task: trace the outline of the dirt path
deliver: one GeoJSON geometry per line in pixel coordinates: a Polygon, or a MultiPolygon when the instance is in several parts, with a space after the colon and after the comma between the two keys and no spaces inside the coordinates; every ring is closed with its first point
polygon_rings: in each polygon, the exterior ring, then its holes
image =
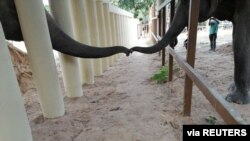
{"type": "Polygon", "coordinates": [[[123,57],[119,60],[107,71],[101,77],[97,77],[95,85],[87,85],[83,87],[84,91],[84,97],[73,99],[65,98],[66,115],[60,118],[54,119],[44,119],[40,110],[39,105],[35,95],[29,93],[25,95],[26,107],[28,113],[33,134],[35,141],[50,141],[54,140],[61,141],[146,141],[165,141],[169,139],[173,141],[181,139],[181,124],[176,120],[175,116],[181,116],[179,110],[175,108],[176,104],[167,105],[166,101],[169,101],[169,89],[164,85],[160,85],[150,81],[149,79],[152,75],[159,67],[160,62],[158,55],[143,55],[135,52],[130,58],[123,57]],[[171,115],[171,113],[175,113],[175,115],[171,115]]]}
{"type": "MultiPolygon", "coordinates": [[[[175,108],[176,104],[166,104],[168,103],[173,103],[168,94],[170,89],[165,85],[160,85],[149,80],[153,73],[160,68],[160,58],[156,55],[143,55],[135,52],[130,58],[124,57],[120,59],[107,71],[101,77],[97,77],[95,85],[87,85],[83,86],[84,92],[84,97],[72,99],[65,97],[65,104],[66,112],[65,116],[55,119],[47,119],[43,117],[37,97],[36,90],[33,84],[23,88],[23,96],[25,101],[25,105],[32,130],[34,140],[39,141],[110,141],[152,141],[156,140],[163,141],[170,139],[174,141],[181,139],[181,126],[182,124],[177,117],[181,117],[180,111],[175,108]]],[[[19,81],[23,84],[31,84],[32,80],[30,76],[28,80],[25,76],[25,81],[19,81]]],[[[12,54],[14,62],[18,63],[20,58],[16,57],[17,55],[12,54]]],[[[22,65],[28,66],[28,63],[22,65]]],[[[27,71],[32,74],[29,69],[27,71]]]]}
{"type": "MultiPolygon", "coordinates": [[[[83,86],[84,96],[80,98],[76,98],[72,99],[64,97],[66,112],[65,116],[55,119],[47,119],[43,118],[35,90],[28,91],[24,96],[26,108],[30,122],[33,136],[35,141],[178,141],[182,140],[182,124],[210,124],[213,122],[217,124],[222,124],[224,123],[198,89],[194,87],[193,101],[192,108],[192,113],[191,117],[183,117],[182,112],[183,105],[184,73],[180,70],[176,73],[173,81],[166,84],[157,84],[156,82],[150,81],[150,77],[160,68],[161,60],[158,54],[148,55],[143,55],[138,53],[134,53],[129,57],[123,57],[116,62],[113,66],[100,77],[96,77],[96,83],[93,85],[87,85],[83,86]],[[212,117],[216,119],[215,121],[206,121],[212,117]]],[[[232,53],[230,47],[225,45],[219,48],[217,52],[208,52],[208,48],[198,49],[197,53],[196,64],[197,69],[208,79],[211,84],[223,94],[223,96],[227,94],[227,86],[232,82],[232,53]]],[[[247,110],[250,105],[242,106],[232,104],[240,113],[243,117],[249,121],[250,114],[247,110]]],[[[184,56],[185,52],[183,49],[178,52],[184,56]]]]}

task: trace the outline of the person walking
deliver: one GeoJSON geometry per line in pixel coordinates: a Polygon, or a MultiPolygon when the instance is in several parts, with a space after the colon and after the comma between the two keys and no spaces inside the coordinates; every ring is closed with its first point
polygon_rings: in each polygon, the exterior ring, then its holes
{"type": "Polygon", "coordinates": [[[215,51],[216,47],[216,42],[218,29],[219,21],[216,19],[212,17],[212,18],[209,19],[209,25],[210,27],[209,32],[209,36],[211,49],[209,50],[214,51],[215,51]]]}

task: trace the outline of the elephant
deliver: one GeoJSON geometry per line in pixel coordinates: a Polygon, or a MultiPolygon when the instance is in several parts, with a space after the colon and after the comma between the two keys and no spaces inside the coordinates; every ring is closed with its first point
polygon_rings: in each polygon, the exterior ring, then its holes
{"type": "MultiPolygon", "coordinates": [[[[250,0],[200,0],[200,13],[198,18],[199,22],[203,22],[207,20],[212,17],[214,17],[222,21],[225,20],[232,22],[233,27],[232,40],[234,56],[234,85],[233,91],[228,94],[225,99],[229,102],[240,104],[248,104],[250,101],[249,91],[250,89],[250,0]]],[[[137,51],[142,53],[149,54],[157,52],[166,47],[175,39],[188,24],[189,12],[189,6],[190,0],[179,0],[177,5],[177,9],[173,21],[168,30],[160,41],[154,45],[148,47],[144,47],[136,46],[130,49],[133,51],[137,51]]]]}
{"type": "MultiPolygon", "coordinates": [[[[128,56],[131,52],[131,50],[126,48],[127,47],[119,46],[105,47],[101,48],[87,45],[86,44],[82,44],[74,40],[61,30],[52,17],[45,9],[47,22],[51,39],[52,47],[53,49],[65,54],[72,56],[83,58],[101,58],[111,56],[118,53],[124,53],[128,56]]],[[[6,39],[9,40],[19,41],[23,41],[23,37],[15,5],[14,0],[1,0],[0,3],[0,19],[6,39]]]]}

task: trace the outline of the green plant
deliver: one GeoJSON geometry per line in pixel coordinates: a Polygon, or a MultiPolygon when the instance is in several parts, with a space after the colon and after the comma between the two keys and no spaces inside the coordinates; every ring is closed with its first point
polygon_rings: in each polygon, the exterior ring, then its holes
{"type": "Polygon", "coordinates": [[[159,70],[155,73],[153,75],[151,78],[151,80],[157,81],[157,83],[165,83],[168,77],[169,72],[168,71],[168,66],[166,65],[164,66],[159,70]]]}
{"type": "Polygon", "coordinates": [[[212,116],[207,116],[209,117],[205,118],[206,122],[207,122],[212,125],[215,125],[217,122],[217,118],[212,116]]]}

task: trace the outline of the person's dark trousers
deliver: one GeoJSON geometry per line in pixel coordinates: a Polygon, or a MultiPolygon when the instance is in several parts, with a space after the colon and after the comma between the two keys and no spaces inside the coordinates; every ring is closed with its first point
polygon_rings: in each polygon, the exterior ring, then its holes
{"type": "Polygon", "coordinates": [[[215,32],[214,34],[210,34],[209,36],[211,49],[213,51],[215,51],[216,47],[216,41],[217,35],[215,32]]]}

